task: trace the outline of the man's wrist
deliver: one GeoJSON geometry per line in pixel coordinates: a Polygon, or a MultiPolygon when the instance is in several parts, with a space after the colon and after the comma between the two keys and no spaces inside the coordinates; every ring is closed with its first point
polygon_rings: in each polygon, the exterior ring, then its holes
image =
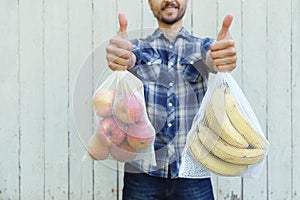
{"type": "Polygon", "coordinates": [[[215,67],[213,59],[212,60],[210,53],[210,49],[206,54],[205,62],[207,66],[211,71],[215,71],[215,67]]]}
{"type": "Polygon", "coordinates": [[[136,62],[136,57],[134,53],[131,53],[131,55],[127,69],[130,69],[134,67],[136,62]]]}

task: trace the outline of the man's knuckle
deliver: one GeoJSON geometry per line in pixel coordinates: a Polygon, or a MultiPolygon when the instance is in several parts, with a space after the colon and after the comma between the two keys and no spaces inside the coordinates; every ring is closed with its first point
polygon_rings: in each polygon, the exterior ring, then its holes
{"type": "Polygon", "coordinates": [[[231,46],[235,46],[235,44],[234,40],[230,39],[229,41],[228,39],[228,44],[231,46]]]}
{"type": "Polygon", "coordinates": [[[124,62],[124,66],[128,66],[129,64],[129,59],[126,59],[124,62]]]}
{"type": "Polygon", "coordinates": [[[237,53],[235,48],[231,48],[230,51],[231,56],[232,55],[236,55],[236,53],[237,53]]]}
{"type": "Polygon", "coordinates": [[[109,46],[106,46],[106,52],[109,53],[113,50],[112,49],[111,45],[107,45],[109,46]]]}
{"type": "Polygon", "coordinates": [[[109,42],[110,44],[114,44],[116,40],[114,37],[110,39],[109,42]]]}

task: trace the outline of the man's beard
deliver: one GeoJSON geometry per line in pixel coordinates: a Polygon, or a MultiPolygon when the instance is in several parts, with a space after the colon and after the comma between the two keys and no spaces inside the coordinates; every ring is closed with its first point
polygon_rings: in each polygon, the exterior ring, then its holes
{"type": "Polygon", "coordinates": [[[160,19],[159,16],[155,16],[158,20],[166,24],[171,25],[182,19],[185,13],[186,9],[187,8],[182,8],[182,9],[176,4],[172,2],[166,2],[162,7],[161,9],[162,11],[170,7],[172,7],[178,9],[179,13],[178,11],[178,17],[177,15],[176,17],[172,19],[164,18],[162,15],[160,19]]]}
{"type": "Polygon", "coordinates": [[[185,10],[183,13],[179,15],[175,18],[171,19],[165,18],[163,17],[160,19],[159,20],[166,24],[170,25],[174,24],[178,21],[182,19],[185,13],[185,10]]]}

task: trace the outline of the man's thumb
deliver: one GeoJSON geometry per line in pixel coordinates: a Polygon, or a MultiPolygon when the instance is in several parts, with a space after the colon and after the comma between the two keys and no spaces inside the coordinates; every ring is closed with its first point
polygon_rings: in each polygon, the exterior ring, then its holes
{"type": "Polygon", "coordinates": [[[233,15],[231,14],[227,14],[229,15],[226,15],[223,21],[221,30],[220,31],[217,38],[218,42],[220,40],[227,39],[231,38],[229,33],[229,29],[231,25],[233,20],[233,15]]]}
{"type": "Polygon", "coordinates": [[[119,23],[120,29],[119,28],[119,33],[125,33],[127,30],[128,21],[124,13],[120,12],[118,16],[119,23]]]}

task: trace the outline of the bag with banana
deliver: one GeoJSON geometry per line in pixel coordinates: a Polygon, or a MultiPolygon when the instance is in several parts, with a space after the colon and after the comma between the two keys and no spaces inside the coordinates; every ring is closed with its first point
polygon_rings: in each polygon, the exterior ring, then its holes
{"type": "Polygon", "coordinates": [[[208,88],[198,112],[194,119],[190,132],[188,134],[186,145],[182,155],[182,162],[179,174],[180,177],[192,178],[207,177],[211,175],[211,173],[223,176],[232,176],[249,177],[253,178],[258,177],[262,169],[266,157],[268,153],[269,143],[265,137],[260,125],[251,107],[243,93],[231,74],[227,73],[210,74],[208,82],[208,88]]]}

